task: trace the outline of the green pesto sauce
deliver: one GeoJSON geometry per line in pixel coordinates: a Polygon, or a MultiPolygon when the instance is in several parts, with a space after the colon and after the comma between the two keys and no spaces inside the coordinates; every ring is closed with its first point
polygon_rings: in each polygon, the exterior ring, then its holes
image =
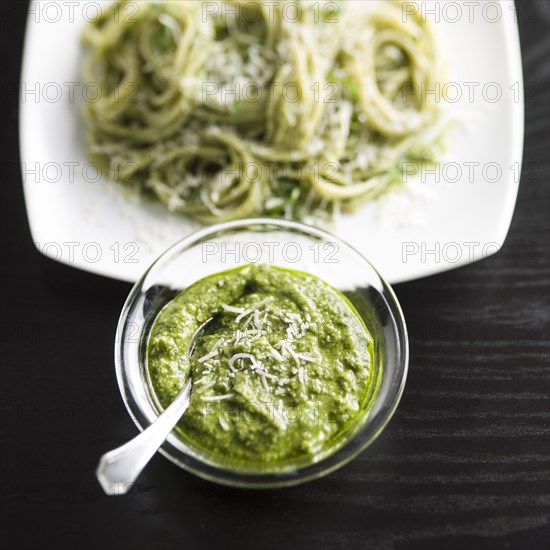
{"type": "Polygon", "coordinates": [[[181,389],[190,372],[193,383],[190,405],[178,425],[178,435],[199,453],[213,460],[265,467],[274,470],[299,460],[315,461],[330,453],[343,443],[347,433],[363,419],[376,394],[380,380],[373,357],[373,339],[355,309],[343,295],[315,276],[266,265],[250,265],[203,279],[180,293],[161,311],[151,331],[148,346],[148,369],[154,391],[162,407],[168,406],[181,389]],[[214,318],[196,338],[191,359],[188,354],[191,340],[196,330],[210,318],[214,318]]]}

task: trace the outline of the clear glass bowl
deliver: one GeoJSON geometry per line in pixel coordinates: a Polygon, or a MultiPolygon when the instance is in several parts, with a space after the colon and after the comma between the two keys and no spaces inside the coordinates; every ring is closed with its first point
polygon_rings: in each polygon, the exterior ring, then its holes
{"type": "Polygon", "coordinates": [[[408,338],[403,314],[394,293],[367,260],[351,247],[329,233],[300,223],[270,219],[248,219],[219,224],[196,232],[180,241],[164,253],[146,272],[133,288],[123,308],[119,322],[115,347],[116,374],[122,397],[130,415],[141,431],[149,426],[161,412],[149,379],[146,357],[147,343],[151,328],[159,312],[176,294],[204,277],[249,263],[264,263],[305,272],[317,276],[346,295],[364,319],[375,339],[375,367],[382,370],[382,380],[375,401],[356,428],[346,435],[342,444],[332,453],[314,462],[304,461],[290,465],[283,471],[245,470],[214,462],[187,445],[173,431],[159,450],[163,455],[182,468],[205,479],[232,486],[261,488],[293,485],[320,477],[344,465],[371,444],[385,427],[396,409],[404,388],[408,365],[408,338]]]}

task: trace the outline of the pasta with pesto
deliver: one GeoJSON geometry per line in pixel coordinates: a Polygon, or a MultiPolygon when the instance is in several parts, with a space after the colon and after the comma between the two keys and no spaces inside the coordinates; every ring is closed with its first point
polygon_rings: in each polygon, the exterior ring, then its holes
{"type": "Polygon", "coordinates": [[[178,211],[207,223],[261,214],[307,220],[355,209],[362,201],[375,198],[401,183],[403,162],[433,162],[447,124],[436,97],[422,92],[442,84],[445,70],[431,26],[417,14],[404,19],[401,1],[337,2],[297,1],[229,0],[214,2],[182,0],[175,2],[132,2],[139,8],[129,17],[127,13],[128,1],[116,2],[86,26],[82,37],[87,50],[82,78],[97,89],[97,97],[85,105],[89,155],[118,181],[166,204],[171,211],[178,211]]]}

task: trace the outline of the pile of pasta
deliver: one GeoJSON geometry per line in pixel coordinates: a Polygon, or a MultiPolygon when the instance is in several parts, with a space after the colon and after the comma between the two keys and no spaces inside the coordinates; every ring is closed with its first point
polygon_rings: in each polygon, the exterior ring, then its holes
{"type": "Polygon", "coordinates": [[[83,38],[87,51],[83,73],[85,81],[98,89],[94,99],[85,105],[89,153],[117,181],[165,203],[170,208],[208,223],[262,214],[300,219],[332,215],[343,210],[353,210],[362,201],[375,198],[401,182],[403,161],[432,161],[445,126],[437,96],[425,92],[442,86],[445,71],[432,28],[417,14],[404,14],[402,2],[291,2],[238,1],[204,2],[133,2],[139,9],[131,11],[127,2],[117,2],[85,27],[83,38]]]}

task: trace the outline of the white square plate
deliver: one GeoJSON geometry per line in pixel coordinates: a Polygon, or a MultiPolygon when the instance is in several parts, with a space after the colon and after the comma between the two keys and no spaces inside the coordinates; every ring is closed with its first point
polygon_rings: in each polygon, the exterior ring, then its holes
{"type": "MultiPolygon", "coordinates": [[[[448,152],[435,173],[423,172],[408,180],[405,190],[363,207],[356,213],[343,216],[329,229],[363,253],[389,282],[396,283],[423,277],[481,259],[497,251],[505,240],[515,205],[522,158],[524,118],[522,69],[514,1],[489,2],[420,2],[419,7],[429,7],[426,17],[432,21],[447,53],[451,86],[448,91],[454,102],[452,108],[471,128],[454,134],[448,152]]],[[[81,60],[80,35],[84,22],[96,13],[99,2],[58,2],[32,2],[28,18],[21,87],[20,142],[24,190],[31,233],[38,249],[48,256],[81,269],[133,283],[162,251],[201,225],[180,215],[169,214],[162,205],[144,204],[124,194],[120,187],[99,176],[86,157],[84,125],[81,114],[84,90],[80,75],[81,60]]]]}

